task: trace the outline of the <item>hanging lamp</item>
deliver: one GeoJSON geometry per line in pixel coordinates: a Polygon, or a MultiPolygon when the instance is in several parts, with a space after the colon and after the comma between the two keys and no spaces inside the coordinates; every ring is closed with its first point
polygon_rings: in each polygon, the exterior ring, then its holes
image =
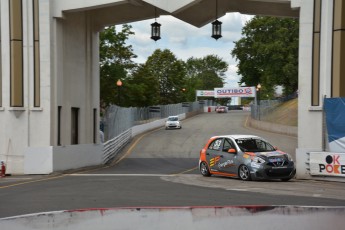
{"type": "Polygon", "coordinates": [[[212,35],[211,37],[217,40],[222,37],[221,32],[221,24],[223,23],[217,20],[218,18],[218,0],[216,0],[216,19],[213,23],[212,21],[212,35]]]}
{"type": "Polygon", "coordinates": [[[157,17],[156,12],[156,6],[155,9],[155,22],[151,24],[151,40],[152,38],[155,42],[156,41],[160,39],[161,39],[160,34],[160,30],[161,24],[160,24],[156,22],[157,17]]]}

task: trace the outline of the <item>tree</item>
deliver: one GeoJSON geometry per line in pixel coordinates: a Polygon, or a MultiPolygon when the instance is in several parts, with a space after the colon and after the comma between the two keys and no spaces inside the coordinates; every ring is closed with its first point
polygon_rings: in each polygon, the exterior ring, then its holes
{"type": "Polygon", "coordinates": [[[298,41],[299,23],[297,19],[286,18],[266,17],[256,16],[245,25],[242,30],[242,38],[235,42],[235,47],[230,54],[239,61],[237,73],[242,76],[239,83],[243,83],[249,86],[255,86],[260,82],[262,86],[261,95],[266,95],[273,96],[274,88],[279,85],[283,86],[285,95],[291,94],[297,90],[298,86],[298,41]]]}
{"type": "MultiPolygon", "coordinates": [[[[111,104],[120,104],[117,100],[118,98],[119,89],[117,88],[116,83],[118,79],[122,79],[124,82],[128,73],[136,67],[136,64],[131,60],[137,56],[133,52],[132,46],[125,43],[129,36],[135,34],[131,30],[132,26],[124,24],[120,32],[117,32],[115,26],[108,27],[103,30],[100,34],[100,94],[101,108],[103,109],[111,104]]],[[[121,88],[121,95],[125,95],[124,91],[125,87],[121,88]]]]}
{"type": "Polygon", "coordinates": [[[185,80],[186,74],[185,65],[182,60],[178,60],[174,54],[168,49],[163,50],[159,49],[156,49],[153,54],[149,57],[145,64],[145,66],[150,75],[154,77],[158,83],[159,100],[158,100],[160,104],[164,104],[179,103],[185,100],[184,87],[185,89],[185,80]]]}
{"type": "Polygon", "coordinates": [[[226,72],[228,68],[228,64],[219,57],[215,55],[208,55],[202,58],[195,58],[193,57],[188,59],[186,63],[187,75],[187,93],[188,100],[192,101],[195,100],[195,90],[213,90],[214,88],[218,88],[223,87],[224,81],[225,72],[226,72]]]}
{"type": "Polygon", "coordinates": [[[143,64],[138,67],[128,79],[128,89],[127,98],[126,102],[127,102],[126,106],[141,107],[145,107],[159,104],[159,83],[155,76],[150,72],[146,64],[143,64]]]}

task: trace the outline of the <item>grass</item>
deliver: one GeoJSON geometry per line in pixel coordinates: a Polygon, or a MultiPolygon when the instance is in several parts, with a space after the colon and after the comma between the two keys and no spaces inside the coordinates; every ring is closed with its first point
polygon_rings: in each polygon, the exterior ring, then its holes
{"type": "Polygon", "coordinates": [[[268,114],[261,119],[268,122],[291,126],[297,126],[298,124],[298,98],[291,100],[283,103],[278,106],[272,111],[268,114]]]}

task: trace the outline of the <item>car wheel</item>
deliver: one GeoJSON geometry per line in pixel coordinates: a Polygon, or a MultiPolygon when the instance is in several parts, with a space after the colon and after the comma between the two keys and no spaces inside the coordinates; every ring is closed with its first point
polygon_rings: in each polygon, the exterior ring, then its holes
{"type": "Polygon", "coordinates": [[[239,177],[240,179],[244,181],[250,181],[251,179],[249,168],[245,165],[241,165],[239,168],[239,173],[238,171],[239,177]]]}
{"type": "Polygon", "coordinates": [[[208,166],[206,162],[201,162],[200,167],[200,171],[203,176],[208,177],[211,175],[209,171],[208,166]]]}
{"type": "Polygon", "coordinates": [[[285,179],[281,179],[281,181],[286,182],[290,180],[291,179],[293,178],[283,178],[285,179]]]}

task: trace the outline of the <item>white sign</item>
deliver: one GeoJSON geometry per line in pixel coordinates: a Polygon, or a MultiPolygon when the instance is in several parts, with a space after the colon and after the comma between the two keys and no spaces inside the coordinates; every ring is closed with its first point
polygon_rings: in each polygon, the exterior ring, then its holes
{"type": "Polygon", "coordinates": [[[238,87],[236,88],[215,88],[214,91],[214,97],[217,98],[222,98],[239,97],[254,97],[256,96],[256,92],[255,87],[238,87]]]}
{"type": "Polygon", "coordinates": [[[345,177],[345,153],[322,152],[321,152],[310,152],[310,174],[313,175],[336,176],[345,177]]]}
{"type": "Polygon", "coordinates": [[[214,90],[197,90],[196,95],[198,97],[213,97],[214,95],[214,90]]]}

